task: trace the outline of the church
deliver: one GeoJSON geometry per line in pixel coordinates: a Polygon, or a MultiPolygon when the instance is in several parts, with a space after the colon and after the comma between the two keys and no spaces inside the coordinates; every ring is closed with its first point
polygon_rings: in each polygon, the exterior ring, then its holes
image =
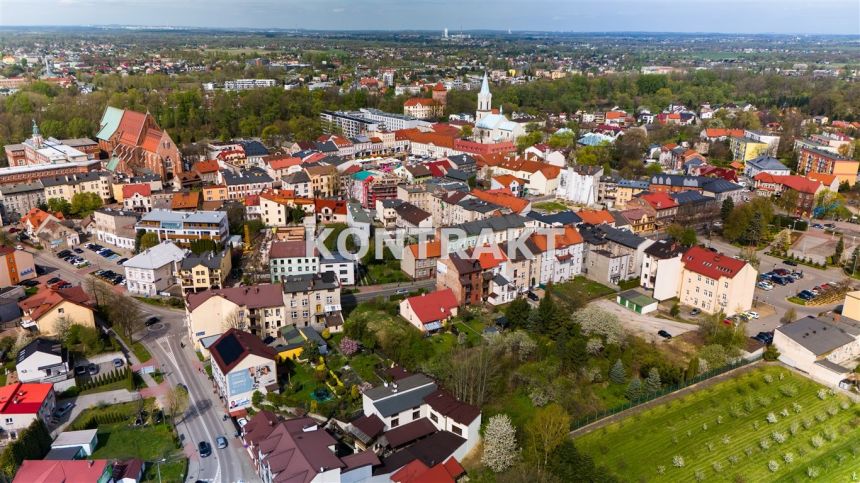
{"type": "Polygon", "coordinates": [[[518,123],[510,121],[502,112],[501,106],[499,110],[493,110],[491,106],[492,96],[489,89],[488,79],[485,72],[483,79],[481,89],[478,95],[478,99],[476,115],[476,122],[473,134],[475,140],[482,143],[495,143],[508,141],[515,142],[517,138],[525,134],[523,127],[518,123]]]}

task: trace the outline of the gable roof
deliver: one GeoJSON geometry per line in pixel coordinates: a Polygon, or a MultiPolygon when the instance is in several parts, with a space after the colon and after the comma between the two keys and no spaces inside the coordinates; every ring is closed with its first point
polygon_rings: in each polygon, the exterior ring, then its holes
{"type": "Polygon", "coordinates": [[[13,483],[91,483],[100,480],[107,470],[109,461],[103,459],[95,460],[24,460],[15,475],[13,483]]]}
{"type": "Polygon", "coordinates": [[[200,199],[200,191],[191,191],[189,192],[178,192],[173,195],[171,202],[171,209],[195,209],[198,207],[200,199]]]}
{"type": "Polygon", "coordinates": [[[53,385],[50,383],[22,383],[19,382],[0,387],[0,415],[25,414],[37,414],[42,405],[53,390],[53,385]]]}
{"type": "Polygon", "coordinates": [[[713,279],[720,279],[721,277],[732,278],[746,266],[747,262],[705,248],[701,246],[693,246],[682,257],[682,261],[686,269],[713,279]]]}
{"type": "Polygon", "coordinates": [[[648,203],[653,208],[657,210],[668,209],[673,208],[678,206],[678,202],[668,194],[664,192],[659,192],[655,193],[644,193],[638,196],[648,203]]]}
{"type": "Polygon", "coordinates": [[[271,348],[264,344],[260,338],[250,333],[233,328],[231,328],[224,333],[214,342],[208,348],[209,352],[223,374],[227,374],[237,365],[249,355],[255,355],[263,358],[275,360],[277,353],[271,348]]]}
{"type": "Polygon", "coordinates": [[[428,324],[443,319],[447,319],[459,305],[457,300],[453,292],[449,287],[445,289],[407,298],[406,302],[410,307],[422,324],[428,324]]]}
{"type": "Polygon", "coordinates": [[[256,308],[275,307],[283,305],[283,297],[282,286],[279,284],[259,284],[251,286],[243,286],[201,291],[202,292],[192,293],[187,296],[187,302],[188,311],[192,312],[198,307],[211,298],[217,296],[224,298],[241,307],[256,308]]]}
{"type": "Polygon", "coordinates": [[[483,201],[508,208],[513,212],[519,214],[529,206],[530,202],[526,199],[515,196],[508,189],[484,191],[472,188],[471,195],[483,201]]]}
{"type": "Polygon", "coordinates": [[[139,194],[144,197],[147,197],[151,195],[151,185],[147,183],[142,183],[138,184],[129,184],[123,185],[122,190],[123,198],[126,199],[133,197],[134,194],[139,194]]]}
{"type": "Polygon", "coordinates": [[[59,343],[54,341],[43,338],[36,338],[21,349],[17,356],[16,362],[19,364],[21,363],[31,356],[37,353],[45,353],[60,357],[62,358],[65,353],[65,351],[59,343]]]}
{"type": "Polygon", "coordinates": [[[55,290],[48,288],[44,288],[31,297],[18,302],[19,307],[34,320],[38,320],[44,315],[63,302],[69,302],[91,310],[90,304],[91,300],[81,286],[76,286],[65,289],[55,290]]]}
{"type": "Polygon", "coordinates": [[[790,172],[790,170],[777,159],[768,155],[763,155],[747,161],[746,162],[747,166],[752,166],[761,170],[780,171],[790,172]]]}
{"type": "Polygon", "coordinates": [[[585,223],[596,225],[604,223],[612,224],[616,221],[607,210],[581,210],[575,213],[581,218],[581,220],[585,223]]]}

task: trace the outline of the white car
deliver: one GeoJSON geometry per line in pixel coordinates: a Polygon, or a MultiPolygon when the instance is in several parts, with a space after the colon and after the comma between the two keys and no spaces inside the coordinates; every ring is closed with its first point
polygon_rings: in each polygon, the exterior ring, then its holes
{"type": "Polygon", "coordinates": [[[756,285],[763,290],[768,291],[772,290],[773,289],[773,285],[766,282],[760,282],[756,285]]]}
{"type": "Polygon", "coordinates": [[[750,318],[754,319],[758,319],[759,318],[759,314],[757,312],[753,311],[747,311],[745,314],[750,318]]]}

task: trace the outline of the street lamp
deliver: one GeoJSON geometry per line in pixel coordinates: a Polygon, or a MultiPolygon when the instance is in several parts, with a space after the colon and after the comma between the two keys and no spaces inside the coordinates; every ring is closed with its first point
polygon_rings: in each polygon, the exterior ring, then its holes
{"type": "Polygon", "coordinates": [[[162,483],[162,480],[160,472],[160,464],[166,462],[166,458],[162,458],[162,459],[156,461],[158,479],[159,483],[162,483]]]}

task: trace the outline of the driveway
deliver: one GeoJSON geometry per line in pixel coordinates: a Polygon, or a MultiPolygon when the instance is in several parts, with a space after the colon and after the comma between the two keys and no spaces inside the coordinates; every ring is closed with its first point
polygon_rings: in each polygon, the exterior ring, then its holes
{"type": "Polygon", "coordinates": [[[664,319],[649,315],[639,314],[621,306],[613,301],[606,299],[600,299],[590,303],[593,305],[616,315],[622,323],[625,328],[648,340],[661,341],[664,339],[656,334],[659,330],[664,330],[674,337],[693,330],[698,329],[696,325],[664,319]]]}

